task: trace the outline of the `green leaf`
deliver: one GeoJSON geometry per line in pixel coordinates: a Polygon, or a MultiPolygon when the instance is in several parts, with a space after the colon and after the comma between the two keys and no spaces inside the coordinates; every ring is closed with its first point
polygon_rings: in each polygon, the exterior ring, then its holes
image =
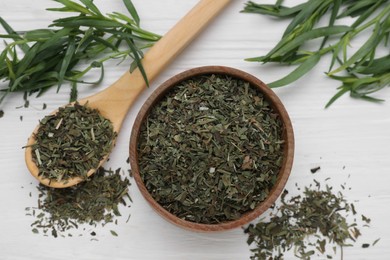
{"type": "Polygon", "coordinates": [[[99,16],[103,16],[103,15],[97,7],[93,2],[93,0],[80,0],[85,6],[95,14],[99,16]]]}
{"type": "Polygon", "coordinates": [[[8,71],[9,74],[8,75],[9,80],[16,80],[16,78],[13,66],[14,63],[12,62],[11,61],[7,56],[5,59],[5,61],[8,71]]]}
{"type": "Polygon", "coordinates": [[[350,96],[354,98],[358,98],[366,101],[378,103],[379,102],[383,102],[386,100],[381,99],[366,95],[367,94],[363,94],[353,91],[351,91],[350,96]]]}
{"type": "MultiPolygon", "coordinates": [[[[119,13],[115,12],[112,14],[108,14],[109,17],[115,20],[117,19],[122,20],[126,22],[125,24],[121,24],[122,28],[121,32],[122,31],[127,31],[131,33],[131,38],[138,39],[142,41],[155,41],[160,40],[161,36],[144,30],[134,25],[134,22],[129,18],[127,18],[123,15],[119,13]]],[[[109,29],[105,28],[104,31],[109,33],[109,32],[114,29],[109,29]]],[[[115,31],[119,32],[118,30],[115,31]]]]}
{"type": "Polygon", "coordinates": [[[18,63],[16,73],[16,75],[20,75],[24,73],[27,68],[28,68],[35,57],[39,49],[41,44],[39,43],[34,44],[25,55],[22,60],[18,63]]]}
{"type": "Polygon", "coordinates": [[[71,28],[76,28],[81,26],[99,28],[97,29],[111,28],[115,28],[122,27],[123,25],[117,21],[109,20],[105,18],[101,18],[86,16],[78,16],[76,17],[70,17],[66,18],[58,19],[54,21],[52,26],[64,27],[71,28]]]}
{"type": "Polygon", "coordinates": [[[71,63],[72,59],[76,46],[74,37],[70,37],[69,40],[67,50],[64,57],[59,74],[58,84],[57,93],[62,84],[66,73],[68,69],[69,64],[71,63]]]}
{"type": "Polygon", "coordinates": [[[292,21],[287,27],[283,35],[283,37],[287,36],[290,32],[292,32],[295,27],[296,27],[301,23],[308,19],[323,2],[324,1],[313,0],[309,0],[302,6],[302,10],[296,15],[292,21]]]}
{"type": "Polygon", "coordinates": [[[356,73],[355,68],[361,66],[363,64],[370,64],[374,61],[376,53],[375,49],[374,48],[371,52],[367,53],[368,54],[364,57],[360,59],[356,62],[350,67],[348,68],[350,73],[356,73]]]}
{"type": "Polygon", "coordinates": [[[54,81],[44,81],[36,83],[33,87],[32,85],[26,86],[26,84],[23,84],[23,91],[27,91],[32,93],[33,92],[39,92],[43,89],[47,89],[55,85],[59,81],[55,80],[56,81],[52,80],[54,81]]]}
{"type": "MultiPolygon", "coordinates": [[[[364,78],[359,78],[352,83],[351,88],[351,89],[356,91],[361,90],[364,86],[368,86],[373,83],[378,82],[378,78],[374,77],[362,77],[364,78]]],[[[367,93],[368,92],[364,93],[367,94],[367,93]]]]}
{"type": "Polygon", "coordinates": [[[103,63],[99,62],[93,62],[88,68],[81,72],[77,73],[71,77],[69,77],[66,79],[74,83],[92,84],[93,85],[101,83],[104,77],[104,67],[103,63]],[[100,77],[95,81],[90,81],[78,80],[82,77],[92,68],[100,68],[101,70],[100,77]]]}
{"type": "Polygon", "coordinates": [[[293,71],[286,76],[281,79],[268,84],[269,88],[274,88],[284,86],[289,84],[297,80],[303,76],[315,66],[319,61],[321,57],[318,53],[316,53],[310,57],[299,66],[293,71]]]}
{"type": "Polygon", "coordinates": [[[347,92],[349,91],[349,88],[342,86],[340,91],[337,92],[328,102],[325,106],[325,108],[331,107],[329,106],[331,105],[339,98],[347,92]]]}
{"type": "MultiPolygon", "coordinates": [[[[329,24],[328,25],[329,27],[334,26],[334,24],[337,18],[338,13],[340,9],[342,2],[342,0],[335,0],[333,6],[331,16],[329,20],[329,24]]],[[[322,49],[326,43],[329,36],[325,36],[323,40],[319,49],[322,49]]]]}
{"type": "Polygon", "coordinates": [[[63,7],[59,8],[48,8],[45,10],[49,11],[62,12],[76,12],[72,9],[67,7],[63,7]]]}
{"type": "Polygon", "coordinates": [[[388,55],[383,57],[375,59],[370,63],[366,62],[362,64],[359,66],[355,67],[354,72],[364,74],[379,74],[383,73],[388,72],[390,71],[390,55],[388,55]]]}
{"type": "MultiPolygon", "coordinates": [[[[18,34],[14,31],[10,25],[1,17],[0,18],[0,23],[9,35],[13,35],[17,38],[14,39],[19,39],[19,40],[23,39],[23,38],[19,36],[17,37],[18,34]]],[[[23,52],[26,53],[29,49],[30,47],[25,43],[19,43],[18,45],[23,52]]]]}
{"type": "Polygon", "coordinates": [[[23,87],[23,91],[38,91],[42,88],[48,88],[57,84],[58,82],[58,73],[56,72],[49,72],[41,75],[41,79],[32,81],[30,80],[24,83],[23,87]]]}
{"type": "MultiPolygon", "coordinates": [[[[348,33],[344,35],[343,36],[337,44],[336,43],[332,50],[332,57],[328,71],[331,71],[334,66],[336,62],[340,60],[339,56],[338,56],[341,51],[344,50],[344,54],[346,55],[346,49],[349,43],[349,40],[350,34],[348,33]]],[[[341,61],[340,63],[342,63],[341,61]]]]}
{"type": "Polygon", "coordinates": [[[122,37],[124,39],[141,40],[143,38],[136,35],[135,35],[131,32],[125,31],[121,31],[110,29],[105,29],[105,32],[113,35],[122,37]]]}
{"type": "Polygon", "coordinates": [[[92,37],[92,38],[95,42],[99,43],[104,46],[114,51],[118,51],[118,48],[109,41],[102,38],[96,37],[92,37]]]}
{"type": "Polygon", "coordinates": [[[265,62],[265,60],[266,56],[257,56],[259,57],[246,58],[245,61],[254,62],[265,62]]]}
{"type": "Polygon", "coordinates": [[[357,98],[368,101],[373,102],[381,102],[384,100],[369,96],[368,95],[378,91],[386,86],[390,85],[390,73],[384,75],[381,77],[365,77],[361,78],[355,77],[353,78],[337,76],[330,76],[333,78],[342,81],[343,85],[340,87],[341,89],[328,103],[325,107],[328,107],[336,100],[345,93],[349,91],[351,97],[357,98]]]}
{"type": "Polygon", "coordinates": [[[73,29],[68,28],[64,28],[60,30],[55,32],[53,36],[46,40],[42,45],[40,49],[40,51],[52,48],[57,48],[66,42],[67,42],[67,39],[66,38],[71,34],[72,30],[73,29]]]}
{"type": "Polygon", "coordinates": [[[352,74],[352,75],[345,76],[329,75],[330,78],[341,81],[346,84],[351,84],[355,82],[358,78],[357,76],[356,78],[356,76],[352,74]]]}
{"type": "Polygon", "coordinates": [[[329,27],[323,27],[314,29],[304,33],[295,38],[291,41],[290,40],[283,42],[282,47],[281,45],[278,49],[274,49],[266,56],[276,56],[283,55],[290,52],[308,41],[314,39],[327,36],[334,35],[347,32],[351,30],[352,29],[348,26],[333,26],[329,27]]]}
{"type": "Polygon", "coordinates": [[[29,31],[24,34],[24,38],[29,41],[44,41],[49,39],[55,35],[55,33],[53,30],[49,29],[39,29],[35,30],[29,31]]]}
{"type": "Polygon", "coordinates": [[[379,77],[369,77],[361,78],[361,82],[356,82],[356,84],[352,86],[352,90],[365,94],[370,94],[378,91],[382,89],[387,86],[390,86],[390,72],[379,77]]]}
{"type": "Polygon", "coordinates": [[[94,34],[94,29],[92,28],[88,28],[84,33],[84,34],[80,41],[79,41],[76,49],[75,52],[76,53],[84,51],[87,46],[91,43],[93,34],[94,34]]]}
{"type": "MultiPolygon", "coordinates": [[[[67,8],[63,10],[74,12],[78,12],[84,14],[92,14],[88,9],[77,3],[69,0],[54,0],[54,1],[62,4],[67,8]]],[[[58,9],[53,8],[49,8],[46,10],[55,11],[61,11],[57,8],[58,9]]]]}
{"type": "Polygon", "coordinates": [[[289,7],[275,5],[263,4],[257,4],[253,2],[249,1],[241,12],[244,13],[255,13],[268,15],[278,17],[286,17],[293,16],[300,12],[301,11],[304,4],[300,4],[291,8],[289,7]]]}
{"type": "Polygon", "coordinates": [[[361,1],[357,1],[352,4],[348,6],[348,8],[341,13],[340,14],[337,18],[339,19],[342,18],[349,16],[354,17],[362,14],[363,12],[369,10],[372,5],[377,4],[383,2],[384,1],[378,0],[359,0],[361,1]]]}
{"type": "Polygon", "coordinates": [[[281,7],[284,0],[277,0],[275,4],[276,9],[277,8],[280,8],[281,7]]]}
{"type": "Polygon", "coordinates": [[[13,81],[10,83],[12,83],[10,87],[9,86],[9,91],[12,92],[16,91],[19,88],[17,87],[21,87],[24,85],[21,82],[28,76],[26,75],[21,75],[21,76],[17,78],[13,81]]]}
{"type": "Polygon", "coordinates": [[[75,102],[77,100],[78,94],[77,86],[77,82],[72,82],[71,85],[71,89],[69,102],[72,103],[70,102],[75,102]]]}
{"type": "Polygon", "coordinates": [[[34,66],[30,66],[29,68],[25,70],[23,74],[28,75],[29,75],[40,72],[40,71],[44,71],[46,68],[46,64],[45,62],[41,62],[34,66]]]}
{"type": "Polygon", "coordinates": [[[138,26],[140,23],[140,19],[136,10],[136,9],[131,0],[123,0],[124,3],[128,11],[131,15],[138,26]]]}
{"type": "MultiPolygon", "coordinates": [[[[7,66],[5,62],[5,59],[7,55],[7,49],[5,49],[1,52],[0,57],[0,70],[6,67],[7,66]]],[[[1,75],[0,73],[0,77],[1,79],[1,75]]]]}
{"type": "Polygon", "coordinates": [[[20,39],[20,35],[10,34],[0,34],[0,38],[7,39],[13,39],[15,41],[19,41],[17,40],[21,41],[20,39]]]}
{"type": "Polygon", "coordinates": [[[144,79],[147,86],[149,86],[149,83],[146,72],[145,71],[141,61],[141,56],[140,58],[139,53],[132,41],[130,39],[126,39],[126,41],[128,44],[128,45],[132,51],[132,52],[134,56],[134,61],[136,62],[137,66],[141,73],[144,79]]]}
{"type": "Polygon", "coordinates": [[[351,27],[355,28],[357,27],[369,18],[376,10],[378,8],[383,4],[381,1],[376,1],[376,2],[374,5],[367,9],[363,9],[362,12],[361,14],[360,12],[358,19],[357,18],[351,26],[351,27]]]}
{"type": "MultiPolygon", "coordinates": [[[[42,66],[41,64],[44,64],[45,68],[43,72],[41,73],[53,71],[58,72],[61,66],[63,57],[65,52],[62,48],[58,50],[54,49],[52,51],[46,48],[47,52],[43,52],[39,53],[31,64],[31,67],[42,66]]],[[[40,73],[36,73],[32,76],[31,80],[37,80],[41,77],[40,73]]]]}
{"type": "Polygon", "coordinates": [[[331,75],[337,73],[346,69],[360,59],[364,57],[371,52],[378,43],[380,40],[380,35],[379,33],[380,31],[378,27],[380,23],[378,23],[372,35],[371,36],[357,51],[347,60],[338,68],[328,73],[331,75]]]}
{"type": "Polygon", "coordinates": [[[115,19],[119,19],[122,20],[130,25],[133,24],[134,24],[134,20],[133,20],[129,17],[125,15],[118,12],[113,12],[112,14],[108,14],[108,16],[115,19]]]}

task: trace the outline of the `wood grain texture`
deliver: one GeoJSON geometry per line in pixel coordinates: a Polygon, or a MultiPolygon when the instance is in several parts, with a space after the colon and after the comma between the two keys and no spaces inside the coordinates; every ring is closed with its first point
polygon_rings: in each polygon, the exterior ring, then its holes
{"type": "MultiPolygon", "coordinates": [[[[98,241],[91,241],[89,234],[90,227],[80,231],[84,236],[69,238],[55,238],[32,234],[30,225],[35,219],[25,215],[25,207],[36,206],[37,195],[36,181],[28,172],[23,161],[24,153],[22,148],[39,120],[46,114],[67,102],[70,89],[64,86],[58,94],[51,90],[39,98],[30,97],[30,108],[15,108],[23,105],[22,95],[11,95],[0,107],[6,113],[0,120],[0,164],[2,168],[0,175],[0,259],[20,260],[25,259],[119,259],[195,260],[199,259],[222,260],[249,259],[250,255],[245,236],[239,228],[224,233],[200,234],[184,230],[168,223],[154,212],[144,199],[133,182],[130,191],[133,201],[130,208],[120,208],[122,215],[117,226],[109,225],[97,230],[98,241]],[[114,238],[110,233],[111,228],[120,235],[114,238]],[[42,110],[42,103],[47,103],[47,110],[42,110]],[[125,222],[130,213],[130,221],[125,222]]],[[[324,181],[327,177],[331,178],[327,183],[337,189],[344,183],[352,189],[343,191],[350,201],[354,201],[357,210],[372,219],[371,227],[362,229],[363,234],[355,246],[344,250],[344,259],[363,260],[388,260],[390,253],[390,187],[390,149],[390,106],[389,102],[390,88],[385,89],[377,95],[388,100],[382,104],[374,104],[356,100],[347,96],[343,97],[328,109],[323,108],[335,91],[339,84],[323,75],[328,69],[328,62],[324,60],[308,75],[288,87],[275,90],[290,115],[295,135],[295,153],[294,164],[286,187],[291,194],[299,194],[295,187],[296,183],[302,187],[314,178],[324,181]],[[375,247],[361,248],[361,243],[371,243],[378,238],[382,238],[375,247]],[[321,166],[321,171],[312,176],[310,168],[321,166]]],[[[266,83],[278,79],[293,68],[245,62],[244,58],[263,55],[277,43],[287,25],[287,21],[277,21],[268,17],[238,13],[243,7],[245,0],[234,0],[182,54],[157,77],[151,87],[143,91],[127,115],[115,148],[106,166],[115,169],[119,167],[126,171],[130,168],[127,162],[130,133],[136,116],[142,105],[156,87],[172,76],[191,68],[208,65],[222,65],[238,68],[254,75],[266,83]]],[[[157,33],[164,34],[199,1],[195,0],[134,0],[143,26],[157,33]]],[[[47,12],[44,8],[57,6],[52,0],[14,0],[1,2],[0,16],[7,20],[16,30],[26,30],[47,26],[58,14],[47,12]]],[[[106,69],[105,81],[99,86],[80,86],[80,98],[87,97],[109,86],[128,69],[129,63],[118,64],[114,61],[106,69]]],[[[106,12],[119,11],[125,14],[126,10],[121,1],[94,0],[106,12]]],[[[352,46],[357,48],[365,39],[357,39],[352,46]]],[[[284,1],[293,6],[299,0],[284,1]]],[[[296,259],[290,253],[285,259],[296,259]]]]}

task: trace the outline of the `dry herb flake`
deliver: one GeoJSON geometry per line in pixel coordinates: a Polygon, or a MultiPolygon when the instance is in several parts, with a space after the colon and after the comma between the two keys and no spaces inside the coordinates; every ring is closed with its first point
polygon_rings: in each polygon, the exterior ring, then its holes
{"type": "Polygon", "coordinates": [[[246,212],[250,211],[266,199],[278,176],[283,157],[283,126],[281,120],[260,91],[244,81],[226,76],[218,75],[206,75],[187,80],[177,85],[158,103],[153,108],[142,126],[138,145],[140,173],[148,190],[156,201],[167,210],[180,218],[193,222],[210,224],[239,219],[246,212]]]}
{"type": "Polygon", "coordinates": [[[336,252],[336,247],[341,247],[341,253],[344,246],[352,246],[361,234],[356,220],[349,221],[348,216],[356,215],[353,204],[349,203],[340,192],[334,192],[331,187],[327,186],[323,190],[317,182],[313,188],[309,187],[305,187],[303,194],[287,199],[287,190],[283,193],[280,206],[275,207],[270,215],[272,217],[268,220],[262,219],[256,224],[251,224],[244,230],[248,235],[248,244],[255,246],[251,249],[252,253],[251,259],[283,259],[285,253],[290,250],[294,249],[295,256],[301,259],[309,259],[315,255],[326,255],[327,259],[332,259],[332,255],[336,252]]]}
{"type": "MultiPolygon", "coordinates": [[[[35,216],[35,208],[25,208],[28,214],[34,216],[36,221],[31,224],[33,233],[39,233],[40,229],[44,235],[50,231],[52,236],[56,237],[59,235],[64,236],[64,233],[74,229],[78,229],[80,224],[87,224],[95,226],[100,222],[103,226],[108,223],[114,222],[114,218],[121,215],[118,208],[120,204],[127,206],[127,201],[131,201],[128,191],[130,181],[126,178],[121,178],[120,169],[115,171],[99,168],[99,170],[86,181],[70,188],[56,189],[41,185],[38,188],[39,192],[38,207],[39,214],[35,216]]],[[[96,232],[92,231],[90,236],[96,236],[96,232]]],[[[73,236],[69,232],[67,236],[73,236]]]]}
{"type": "Polygon", "coordinates": [[[39,169],[39,176],[61,182],[74,177],[81,177],[86,178],[88,170],[97,168],[101,160],[109,153],[115,139],[116,134],[110,121],[101,116],[97,110],[76,103],[74,106],[61,107],[56,114],[47,116],[40,121],[40,126],[35,136],[36,142],[32,147],[32,153],[33,159],[39,169]]]}

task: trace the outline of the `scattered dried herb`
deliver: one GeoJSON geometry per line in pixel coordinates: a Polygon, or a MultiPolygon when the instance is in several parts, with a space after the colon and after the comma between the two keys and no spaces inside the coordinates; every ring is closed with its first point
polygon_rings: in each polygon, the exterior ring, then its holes
{"type": "Polygon", "coordinates": [[[180,218],[193,222],[210,224],[238,219],[244,213],[250,211],[266,199],[278,176],[283,157],[284,140],[282,136],[283,126],[279,116],[273,109],[260,91],[247,82],[227,76],[218,74],[200,76],[180,83],[164,96],[151,110],[141,129],[138,147],[140,173],[146,187],[156,201],[168,211],[180,218]]]}
{"type": "MultiPolygon", "coordinates": [[[[248,244],[255,246],[251,249],[252,253],[251,259],[283,259],[284,254],[288,251],[294,250],[295,256],[301,259],[311,259],[311,257],[320,256],[332,259],[333,255],[337,253],[337,247],[340,247],[340,254],[343,255],[343,247],[353,245],[361,234],[356,219],[350,220],[350,217],[356,215],[357,213],[353,204],[347,201],[341,192],[336,192],[330,187],[326,185],[325,189],[321,188],[320,182],[314,181],[314,186],[305,187],[302,195],[295,196],[287,199],[288,192],[286,190],[281,197],[281,203],[273,209],[268,220],[262,219],[256,224],[251,224],[244,230],[248,235],[248,244]]],[[[368,225],[369,221],[362,220],[368,225]]]]}
{"type": "Polygon", "coordinates": [[[333,0],[318,1],[314,0],[308,0],[295,6],[289,7],[282,5],[283,0],[279,0],[274,4],[258,4],[251,1],[247,2],[243,12],[248,13],[255,13],[268,15],[282,19],[291,19],[279,43],[268,53],[264,56],[246,59],[250,61],[255,61],[265,63],[272,62],[289,65],[299,65],[296,69],[281,79],[269,84],[270,87],[279,87],[287,85],[302,77],[308,72],[327,54],[332,55],[328,76],[343,83],[337,92],[325,106],[330,106],[334,101],[344,94],[349,92],[352,97],[373,101],[383,101],[370,95],[390,85],[390,53],[387,48],[390,32],[390,0],[367,0],[363,1],[333,0]],[[352,49],[350,44],[352,40],[366,33],[371,29],[371,33],[365,42],[358,49],[352,49]],[[307,48],[307,43],[314,40],[320,40],[317,50],[311,50],[307,48]],[[348,26],[340,25],[346,17],[353,18],[353,23],[348,26]],[[328,25],[321,27],[317,25],[323,23],[324,19],[328,19],[328,25]],[[386,49],[384,56],[379,56],[381,48],[386,49]],[[333,67],[338,63],[339,67],[335,69],[333,67]],[[341,72],[345,75],[335,75],[341,72]]]}
{"type": "Polygon", "coordinates": [[[13,42],[6,42],[4,50],[0,51],[0,80],[8,80],[8,87],[1,89],[0,103],[10,92],[24,92],[42,94],[50,87],[55,86],[59,89],[65,81],[70,83],[70,101],[75,101],[77,97],[77,83],[92,84],[97,84],[101,82],[104,76],[104,62],[111,59],[124,59],[129,58],[133,60],[131,71],[138,65],[147,83],[147,79],[142,66],[141,61],[143,54],[142,50],[149,47],[161,37],[142,29],[140,25],[139,17],[131,0],[123,0],[125,6],[129,12],[130,16],[115,12],[105,15],[97,7],[92,0],[73,1],[69,0],[53,0],[63,6],[58,8],[50,8],[46,10],[65,13],[68,17],[54,20],[48,28],[38,29],[19,33],[13,30],[7,22],[0,17],[0,24],[5,30],[7,34],[0,34],[0,37],[13,42]],[[91,82],[83,80],[89,71],[96,68],[101,71],[100,77],[91,82]],[[77,65],[90,62],[89,66],[82,68],[77,65]],[[23,51],[22,55],[18,52],[17,47],[23,51]],[[76,13],[70,17],[68,13],[76,13]]]}
{"type": "Polygon", "coordinates": [[[380,240],[380,238],[376,239],[373,243],[372,246],[375,246],[380,240]]]}
{"type": "MultiPolygon", "coordinates": [[[[131,199],[128,193],[130,182],[127,178],[122,178],[120,172],[120,168],[114,171],[101,168],[98,171],[84,182],[70,188],[56,189],[41,185],[38,188],[39,192],[38,207],[31,208],[27,208],[27,214],[33,216],[36,220],[31,224],[33,233],[41,233],[46,235],[50,234],[55,237],[60,236],[72,236],[72,230],[81,228],[80,225],[87,224],[97,228],[98,223],[103,226],[109,223],[114,223],[115,217],[120,216],[119,205],[126,205],[131,199]]],[[[88,231],[92,236],[96,236],[96,231],[88,231]]]]}
{"type": "Polygon", "coordinates": [[[76,103],[72,106],[61,107],[56,114],[50,115],[43,118],[40,122],[38,131],[34,134],[36,142],[32,146],[32,152],[33,160],[36,164],[39,170],[39,176],[60,182],[66,182],[69,178],[78,177],[86,178],[89,170],[97,168],[101,160],[110,152],[117,134],[113,131],[113,127],[110,121],[101,116],[99,112],[95,109],[90,108],[86,105],[80,105],[76,103]]]}
{"type": "Polygon", "coordinates": [[[321,167],[319,166],[314,168],[313,168],[309,171],[312,171],[310,172],[314,174],[315,173],[321,169],[321,167]]]}

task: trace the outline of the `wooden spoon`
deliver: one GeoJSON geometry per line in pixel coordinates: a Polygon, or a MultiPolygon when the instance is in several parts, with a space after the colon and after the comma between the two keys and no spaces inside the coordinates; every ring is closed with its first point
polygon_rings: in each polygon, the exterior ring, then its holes
{"type": "MultiPolygon", "coordinates": [[[[142,61],[143,66],[150,82],[184,49],[231,0],[202,0],[184,17],[167,33],[146,53],[142,61]]],[[[102,115],[113,123],[114,131],[119,132],[128,111],[142,91],[147,87],[141,72],[137,69],[131,73],[127,72],[114,83],[104,90],[96,94],[78,101],[81,105],[87,102],[89,107],[98,109],[102,115]]],[[[63,188],[75,185],[84,180],[79,177],[68,179],[66,183],[48,179],[38,176],[39,170],[32,158],[32,150],[31,146],[35,143],[34,133],[38,131],[39,125],[28,140],[27,146],[25,152],[25,160],[30,173],[44,185],[56,188],[63,188]]],[[[101,160],[98,168],[107,160],[108,155],[101,160]]],[[[92,169],[86,174],[90,177],[97,169],[92,169]]]]}

